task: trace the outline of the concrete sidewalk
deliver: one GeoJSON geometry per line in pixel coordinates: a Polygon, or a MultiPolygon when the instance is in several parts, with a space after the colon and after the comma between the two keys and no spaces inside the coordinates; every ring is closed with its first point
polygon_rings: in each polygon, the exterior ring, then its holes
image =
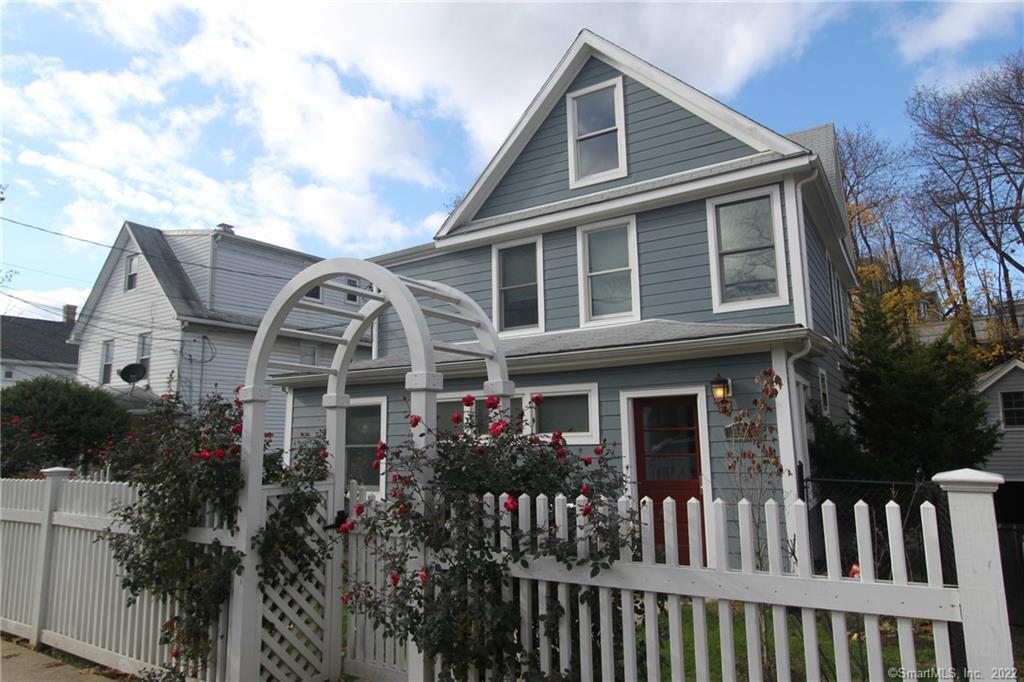
{"type": "Polygon", "coordinates": [[[95,674],[87,668],[76,668],[30,648],[0,638],[0,682],[112,682],[109,678],[95,674]]]}

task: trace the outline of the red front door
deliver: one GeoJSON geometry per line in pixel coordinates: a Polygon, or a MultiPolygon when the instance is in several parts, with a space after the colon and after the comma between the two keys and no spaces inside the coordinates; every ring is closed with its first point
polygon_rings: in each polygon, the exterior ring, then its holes
{"type": "Polygon", "coordinates": [[[636,399],[633,403],[634,431],[639,496],[654,499],[655,531],[658,545],[663,544],[664,536],[662,510],[662,502],[667,496],[676,500],[677,516],[677,533],[680,561],[685,564],[689,561],[687,502],[692,498],[701,499],[701,470],[700,465],[701,443],[696,396],[670,396],[664,397],[636,399]]]}

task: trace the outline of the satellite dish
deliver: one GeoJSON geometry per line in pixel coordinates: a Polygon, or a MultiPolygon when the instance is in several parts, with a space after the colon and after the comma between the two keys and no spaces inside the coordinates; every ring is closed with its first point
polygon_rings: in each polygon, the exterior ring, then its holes
{"type": "Polygon", "coordinates": [[[127,383],[134,384],[147,376],[147,370],[146,366],[140,363],[133,363],[127,365],[117,372],[121,379],[127,383]]]}

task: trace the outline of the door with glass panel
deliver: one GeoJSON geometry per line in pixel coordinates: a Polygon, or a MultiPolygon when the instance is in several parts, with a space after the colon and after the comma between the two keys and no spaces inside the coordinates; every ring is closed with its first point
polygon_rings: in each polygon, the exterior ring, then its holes
{"type": "Polygon", "coordinates": [[[677,508],[677,533],[680,561],[687,563],[689,558],[686,503],[693,497],[701,501],[700,437],[696,396],[670,396],[638,399],[633,401],[634,434],[639,498],[650,497],[654,502],[655,531],[658,543],[662,544],[664,538],[662,508],[662,502],[667,497],[674,498],[677,508]]]}

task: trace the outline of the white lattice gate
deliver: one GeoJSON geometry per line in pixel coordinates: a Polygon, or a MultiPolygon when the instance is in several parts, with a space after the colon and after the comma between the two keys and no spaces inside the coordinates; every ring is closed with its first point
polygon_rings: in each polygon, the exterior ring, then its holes
{"type": "MultiPolygon", "coordinates": [[[[347,407],[346,378],[358,345],[382,314],[392,310],[401,324],[408,344],[411,370],[406,376],[410,410],[428,424],[436,423],[436,395],[443,388],[443,377],[436,372],[435,354],[438,350],[484,361],[488,380],[482,390],[499,397],[505,410],[516,388],[508,379],[505,359],[491,320],[469,296],[446,285],[398,276],[381,266],[356,259],[340,258],[319,262],[295,276],[274,299],[257,332],[248,364],[245,386],[238,393],[243,406],[242,473],[244,479],[237,547],[246,553],[232,589],[229,624],[227,678],[231,682],[261,679],[304,680],[338,680],[342,672],[342,626],[341,591],[343,548],[337,543],[327,564],[309,580],[272,589],[259,589],[258,558],[251,549],[253,536],[264,523],[276,492],[262,486],[263,438],[267,404],[270,398],[269,369],[328,374],[328,388],[323,400],[332,476],[323,486],[324,500],[319,528],[334,520],[336,512],[345,508],[345,456],[345,432],[347,407]],[[270,359],[276,339],[280,335],[336,346],[330,367],[270,359]],[[337,336],[288,324],[288,316],[305,311],[349,320],[344,334],[337,336]],[[427,317],[458,325],[472,332],[476,342],[451,344],[433,340],[427,317]],[[365,302],[357,309],[310,302],[305,296],[314,287],[365,302]],[[351,280],[367,282],[367,290],[348,285],[351,280]]],[[[421,653],[411,645],[405,653],[409,679],[427,679],[429,666],[421,653]]],[[[421,428],[412,432],[413,444],[422,449],[432,447],[432,433],[421,428]]],[[[369,675],[378,679],[396,670],[384,665],[369,675]]]]}

